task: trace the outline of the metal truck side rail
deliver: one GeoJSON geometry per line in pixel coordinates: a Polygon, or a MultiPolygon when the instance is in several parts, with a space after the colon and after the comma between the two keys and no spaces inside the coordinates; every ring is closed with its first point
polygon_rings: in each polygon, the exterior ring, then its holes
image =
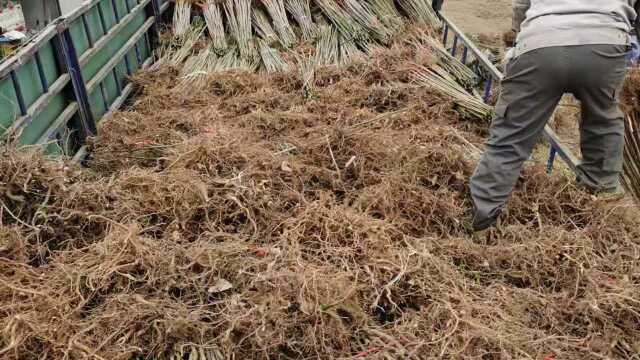
{"type": "MultiPolygon", "coordinates": [[[[496,67],[474,43],[449,19],[444,14],[439,13],[441,19],[443,23],[443,43],[447,48],[449,35],[453,32],[453,41],[451,49],[451,54],[457,57],[458,47],[462,47],[461,61],[466,65],[471,55],[476,59],[479,65],[485,70],[484,99],[486,103],[490,99],[493,83],[502,81],[504,76],[496,67]]],[[[564,146],[556,133],[547,125],[544,129],[543,133],[550,145],[550,152],[547,164],[547,170],[551,173],[556,155],[559,155],[571,170],[576,174],[578,161],[571,151],[564,146]]]]}
{"type": "Polygon", "coordinates": [[[168,9],[170,0],[92,0],[84,3],[67,16],[56,19],[17,53],[0,64],[0,110],[0,137],[10,137],[22,145],[46,144],[49,152],[56,153],[62,148],[69,154],[76,152],[84,143],[85,138],[96,134],[98,123],[121,105],[133,90],[127,79],[138,70],[147,66],[151,63],[154,40],[162,13],[168,9]]]}

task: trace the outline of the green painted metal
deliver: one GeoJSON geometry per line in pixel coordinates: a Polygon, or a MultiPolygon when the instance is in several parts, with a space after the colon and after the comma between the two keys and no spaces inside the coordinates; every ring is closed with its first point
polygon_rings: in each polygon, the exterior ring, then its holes
{"type": "Polygon", "coordinates": [[[89,110],[97,123],[121,104],[131,91],[131,86],[127,86],[129,71],[134,72],[151,63],[154,26],[157,20],[154,16],[156,9],[168,10],[169,0],[93,0],[83,4],[80,8],[67,16],[56,20],[17,54],[0,64],[0,137],[24,145],[43,144],[49,153],[63,153],[76,152],[81,144],[75,144],[72,139],[79,129],[81,103],[76,86],[83,86],[88,98],[89,110]],[[76,56],[82,81],[74,83],[70,80],[75,76],[68,68],[68,56],[76,56]],[[61,45],[64,39],[61,34],[68,30],[75,53],[65,51],[61,45]],[[21,98],[24,107],[19,106],[21,98]]]}

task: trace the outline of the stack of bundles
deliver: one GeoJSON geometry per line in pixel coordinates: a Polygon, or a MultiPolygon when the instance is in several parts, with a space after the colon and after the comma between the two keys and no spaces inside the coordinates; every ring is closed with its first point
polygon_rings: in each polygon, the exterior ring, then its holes
{"type": "MultiPolygon", "coordinates": [[[[411,20],[431,28],[439,27],[439,21],[426,0],[407,0],[397,3],[393,0],[208,0],[198,2],[208,35],[195,40],[206,44],[194,48],[193,27],[201,28],[197,16],[192,16],[192,0],[176,0],[173,23],[175,36],[164,45],[159,53],[160,63],[178,67],[190,56],[201,58],[205,55],[198,50],[207,46],[218,59],[225,58],[224,64],[231,64],[231,69],[221,64],[208,69],[225,70],[234,69],[237,63],[267,72],[291,68],[276,61],[277,65],[264,63],[265,59],[293,59],[297,56],[283,56],[282,52],[295,52],[301,43],[318,48],[318,65],[347,64],[355,60],[359,60],[375,46],[388,44],[405,26],[405,15],[411,20]],[[231,62],[230,54],[235,54],[240,58],[231,62]]],[[[204,63],[193,59],[183,71],[195,71],[201,74],[205,69],[201,67],[193,68],[193,64],[204,63]]],[[[182,76],[183,80],[187,82],[200,76],[182,76]]]]}
{"type": "MultiPolygon", "coordinates": [[[[289,63],[296,59],[309,58],[304,52],[312,45],[312,61],[306,61],[314,66],[345,65],[364,60],[373,48],[389,44],[405,25],[403,14],[420,26],[414,45],[417,52],[428,53],[434,60],[432,65],[414,67],[412,74],[419,85],[435,89],[451,97],[465,116],[486,119],[492,110],[472,91],[477,81],[472,71],[446,51],[435,37],[437,33],[438,19],[426,0],[404,0],[397,2],[390,0],[269,0],[207,0],[201,6],[210,40],[201,35],[203,25],[193,24],[193,30],[186,29],[182,35],[173,39],[173,43],[165,46],[160,63],[180,68],[182,87],[187,88],[204,86],[209,73],[230,70],[260,71],[268,73],[285,71],[293,67],[310,69],[300,64],[289,63]],[[306,46],[296,46],[304,41],[306,46]],[[202,46],[193,46],[199,41],[202,46]]],[[[174,26],[183,26],[184,21],[178,21],[174,26]]],[[[190,4],[185,1],[178,4],[190,4]]]]}

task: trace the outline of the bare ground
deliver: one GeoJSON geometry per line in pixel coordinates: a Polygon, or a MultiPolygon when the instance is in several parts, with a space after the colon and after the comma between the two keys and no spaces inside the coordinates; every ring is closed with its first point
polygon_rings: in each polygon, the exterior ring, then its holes
{"type": "Polygon", "coordinates": [[[482,34],[501,33],[510,29],[511,23],[511,0],[445,0],[444,12],[466,32],[473,34],[482,34]]]}

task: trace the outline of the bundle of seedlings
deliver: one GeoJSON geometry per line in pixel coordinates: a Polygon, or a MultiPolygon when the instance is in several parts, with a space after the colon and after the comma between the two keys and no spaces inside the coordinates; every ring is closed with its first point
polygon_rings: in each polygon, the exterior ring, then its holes
{"type": "Polygon", "coordinates": [[[351,41],[347,39],[340,35],[339,44],[339,57],[340,65],[348,65],[355,62],[359,62],[366,61],[367,54],[361,50],[351,41]]]}
{"type": "Polygon", "coordinates": [[[392,33],[396,33],[402,29],[404,25],[404,21],[401,14],[396,7],[394,0],[369,0],[371,8],[378,18],[392,33]]]}
{"type": "Polygon", "coordinates": [[[297,42],[297,38],[289,22],[284,4],[284,0],[262,0],[262,3],[267,10],[273,22],[275,29],[279,36],[280,41],[283,47],[288,48],[292,47],[297,42]]]}
{"type": "Polygon", "coordinates": [[[367,43],[371,41],[371,34],[359,23],[342,7],[334,0],[315,0],[318,6],[329,20],[344,37],[347,38],[356,43],[367,43]]]}
{"type": "Polygon", "coordinates": [[[253,21],[257,34],[265,41],[269,44],[275,44],[281,41],[272,26],[267,16],[262,9],[254,8],[253,11],[253,21]]]}
{"type": "Polygon", "coordinates": [[[226,0],[224,6],[231,36],[234,40],[241,57],[248,60],[254,59],[258,56],[253,42],[252,27],[252,11],[251,0],[226,0]]]}
{"type": "Polygon", "coordinates": [[[173,20],[172,22],[174,34],[176,37],[180,37],[187,33],[191,25],[191,20],[192,0],[176,0],[173,15],[173,20]]]}
{"type": "Polygon", "coordinates": [[[418,51],[435,54],[438,59],[439,64],[452,76],[455,78],[458,83],[468,90],[472,90],[477,84],[476,74],[467,66],[455,57],[450,54],[438,40],[424,33],[424,37],[420,38],[424,46],[419,42],[414,42],[414,45],[418,51]]]}
{"type": "Polygon", "coordinates": [[[267,73],[280,72],[284,72],[289,69],[289,65],[282,57],[279,51],[270,46],[266,41],[262,40],[258,40],[258,49],[260,53],[262,64],[262,66],[267,73]]]}
{"type": "Polygon", "coordinates": [[[487,104],[479,97],[471,93],[458,83],[454,77],[447,72],[444,68],[437,64],[427,67],[415,64],[411,68],[412,77],[417,84],[431,88],[441,92],[451,97],[454,102],[460,107],[461,112],[470,117],[482,120],[489,120],[493,110],[491,106],[487,104]]]}
{"type": "Polygon", "coordinates": [[[437,27],[439,23],[438,17],[428,1],[420,0],[398,0],[402,8],[406,13],[410,19],[421,24],[431,27],[437,27]]]}
{"type": "Polygon", "coordinates": [[[191,56],[185,61],[180,72],[180,82],[182,87],[187,91],[191,88],[195,88],[198,89],[203,88],[207,81],[208,76],[213,69],[218,59],[218,55],[213,47],[206,47],[198,53],[191,56]]]}
{"type": "Polygon", "coordinates": [[[218,54],[223,55],[227,48],[227,42],[220,0],[207,0],[201,7],[206,23],[208,31],[212,41],[214,51],[218,54]]]}
{"type": "Polygon", "coordinates": [[[316,44],[315,63],[319,65],[329,65],[338,63],[340,60],[340,45],[339,38],[340,34],[331,26],[325,26],[319,26],[317,43],[316,44]]]}
{"type": "Polygon", "coordinates": [[[227,53],[216,61],[208,72],[213,73],[223,71],[232,70],[255,71],[259,68],[260,62],[260,55],[257,50],[255,42],[251,41],[251,48],[255,55],[250,58],[243,57],[240,49],[234,46],[230,47],[227,53]]]}
{"type": "Polygon", "coordinates": [[[201,39],[205,29],[204,25],[197,23],[188,28],[186,32],[179,38],[173,38],[161,44],[156,53],[156,62],[149,67],[156,70],[166,66],[170,66],[179,68],[186,59],[193,54],[194,48],[201,39]]]}
{"type": "Polygon", "coordinates": [[[291,13],[293,17],[296,21],[301,31],[302,37],[305,41],[309,41],[315,38],[317,30],[317,27],[313,20],[311,12],[310,1],[312,0],[285,0],[286,9],[291,13]]]}
{"type": "MultiPolygon", "coordinates": [[[[298,60],[300,76],[301,77],[303,98],[308,99],[314,97],[315,79],[316,70],[320,64],[317,64],[317,56],[310,56],[298,60]]],[[[293,147],[288,147],[284,150],[288,152],[293,147]]]]}
{"type": "Polygon", "coordinates": [[[355,0],[344,0],[343,6],[350,16],[364,28],[376,40],[384,44],[388,44],[391,39],[393,32],[387,28],[384,23],[380,20],[366,2],[355,0]]]}

